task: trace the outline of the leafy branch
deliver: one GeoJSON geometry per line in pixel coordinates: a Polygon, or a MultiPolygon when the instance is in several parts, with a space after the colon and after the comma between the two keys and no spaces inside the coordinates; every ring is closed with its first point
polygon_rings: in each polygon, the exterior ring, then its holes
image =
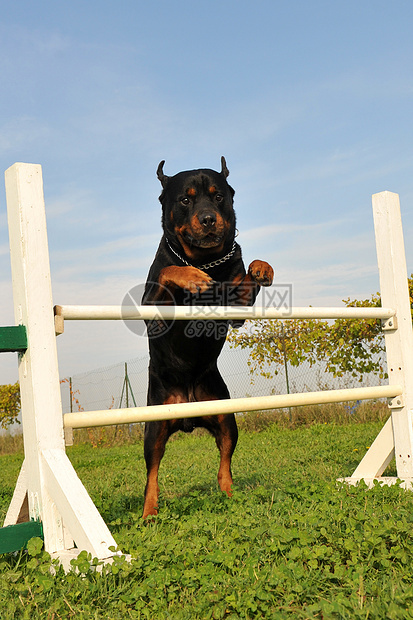
{"type": "Polygon", "coordinates": [[[21,423],[17,418],[20,408],[20,391],[19,384],[17,383],[10,385],[0,385],[0,427],[4,429],[16,422],[21,423]]]}
{"type": "MultiPolygon", "coordinates": [[[[247,321],[242,329],[230,331],[228,338],[231,347],[250,348],[248,363],[251,373],[258,373],[268,378],[278,373],[285,360],[293,366],[306,362],[311,366],[320,361],[326,363],[326,371],[339,378],[348,372],[361,382],[365,374],[373,373],[385,378],[384,357],[385,348],[380,319],[358,319],[354,320],[338,319],[334,321],[316,319],[263,320],[247,321]]],[[[364,300],[342,300],[346,307],[381,307],[381,300],[379,292],[364,300]]],[[[413,308],[413,274],[408,280],[411,308],[413,308]]]]}

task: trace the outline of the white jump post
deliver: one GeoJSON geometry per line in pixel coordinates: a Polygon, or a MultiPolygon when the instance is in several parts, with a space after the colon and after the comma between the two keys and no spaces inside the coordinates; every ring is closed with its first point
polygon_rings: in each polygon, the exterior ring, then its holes
{"type": "Polygon", "coordinates": [[[382,327],[384,332],[389,380],[389,385],[399,384],[402,388],[402,394],[391,399],[389,403],[391,416],[350,478],[345,479],[350,483],[355,483],[362,478],[371,485],[375,479],[385,484],[394,484],[398,478],[379,478],[395,456],[397,475],[405,488],[411,488],[413,480],[413,430],[412,421],[413,399],[413,338],[412,321],[399,198],[397,194],[386,191],[373,195],[372,200],[382,305],[389,305],[397,310],[394,319],[382,320],[382,327]]]}
{"type": "Polygon", "coordinates": [[[116,543],[73,468],[65,452],[60,387],[58,369],[46,225],[41,167],[37,165],[17,163],[6,171],[6,185],[15,321],[26,326],[28,341],[28,350],[19,356],[19,374],[25,459],[4,525],[11,525],[31,519],[42,521],[45,549],[58,558],[67,569],[82,548],[101,560],[110,558],[115,554],[108,549],[116,543]]]}

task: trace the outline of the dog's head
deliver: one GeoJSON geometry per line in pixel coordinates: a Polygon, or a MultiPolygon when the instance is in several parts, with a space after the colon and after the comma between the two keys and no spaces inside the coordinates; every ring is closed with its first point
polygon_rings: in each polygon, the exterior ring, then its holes
{"type": "Polygon", "coordinates": [[[211,254],[218,254],[232,245],[235,234],[235,214],[233,208],[233,197],[235,192],[227,182],[229,172],[223,156],[221,160],[222,168],[220,173],[209,169],[202,169],[181,172],[171,177],[165,175],[163,171],[164,160],[158,165],[157,175],[164,189],[159,198],[162,205],[162,223],[165,234],[171,242],[178,242],[188,259],[197,260],[202,259],[211,254]]]}

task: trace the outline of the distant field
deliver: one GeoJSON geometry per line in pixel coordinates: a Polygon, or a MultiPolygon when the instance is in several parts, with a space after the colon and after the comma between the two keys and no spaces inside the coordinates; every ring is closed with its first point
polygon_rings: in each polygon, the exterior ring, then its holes
{"type": "MultiPolygon", "coordinates": [[[[413,618],[413,494],[397,488],[344,488],[335,483],[337,477],[350,475],[381,427],[380,421],[361,424],[316,424],[293,429],[272,425],[258,432],[242,430],[233,463],[235,493],[230,501],[220,492],[216,480],[218,456],[213,439],[206,435],[179,436],[168,444],[160,475],[161,498],[160,515],[153,523],[143,525],[140,518],[145,475],[141,441],[112,447],[77,445],[67,450],[72,462],[122,550],[135,558],[130,565],[122,561],[97,575],[81,557],[77,564],[81,574],[50,576],[48,556],[33,541],[27,554],[0,556],[0,615],[3,620],[10,618],[46,619],[70,618],[117,619],[130,618],[171,619],[240,618],[413,618]]],[[[0,514],[4,517],[22,459],[21,453],[0,456],[0,514]]]]}

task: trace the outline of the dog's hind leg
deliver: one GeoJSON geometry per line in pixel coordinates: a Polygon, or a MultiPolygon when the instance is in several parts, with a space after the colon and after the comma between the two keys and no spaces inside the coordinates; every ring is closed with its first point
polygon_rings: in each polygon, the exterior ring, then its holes
{"type": "MultiPolygon", "coordinates": [[[[231,497],[232,493],[231,489],[233,482],[231,470],[231,461],[238,439],[238,430],[234,414],[221,414],[212,416],[203,416],[201,419],[201,425],[207,429],[214,437],[220,454],[220,464],[218,474],[218,482],[221,490],[231,497]]],[[[202,386],[198,386],[196,392],[197,401],[229,398],[230,397],[227,387],[224,382],[218,371],[216,371],[204,379],[202,386]],[[215,393],[213,397],[211,393],[215,393]]]]}
{"type": "Polygon", "coordinates": [[[201,418],[201,425],[209,431],[215,439],[220,455],[220,462],[218,474],[218,482],[221,490],[231,497],[233,493],[231,489],[233,482],[231,467],[231,461],[238,439],[238,431],[234,414],[220,414],[222,415],[206,416],[201,418]]]}
{"type": "MultiPolygon", "coordinates": [[[[176,431],[181,428],[181,421],[177,420],[170,420],[166,421],[152,422],[145,423],[144,451],[147,473],[147,479],[144,498],[143,518],[158,514],[158,498],[159,494],[158,475],[160,464],[165,452],[165,446],[170,436],[176,431]]],[[[164,400],[164,404],[182,403],[188,401],[184,394],[176,390],[164,400]]],[[[150,404],[154,404],[153,400],[149,400],[150,404]]]]}
{"type": "Polygon", "coordinates": [[[144,455],[146,463],[147,475],[147,480],[145,489],[143,514],[143,518],[158,514],[158,497],[159,493],[158,474],[160,463],[165,451],[165,447],[169,436],[168,423],[164,422],[149,422],[145,424],[144,455]]]}
{"type": "Polygon", "coordinates": [[[232,492],[231,488],[233,483],[231,468],[231,459],[237,443],[238,433],[236,422],[233,414],[227,415],[220,415],[216,416],[218,424],[214,434],[216,443],[220,453],[220,464],[218,474],[218,482],[221,489],[224,492],[231,498],[232,492]]]}

